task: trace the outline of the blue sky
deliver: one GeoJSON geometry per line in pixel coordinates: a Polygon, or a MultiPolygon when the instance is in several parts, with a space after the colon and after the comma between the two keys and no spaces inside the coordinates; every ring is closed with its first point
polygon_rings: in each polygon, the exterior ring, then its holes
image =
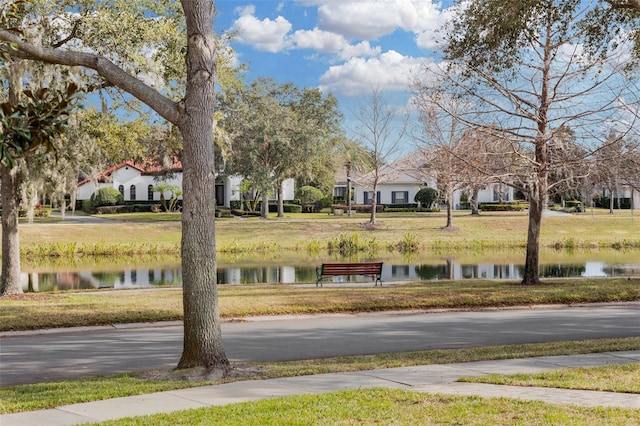
{"type": "Polygon", "coordinates": [[[318,87],[337,96],[344,109],[352,110],[377,88],[388,103],[406,104],[409,97],[411,80],[418,70],[438,58],[438,28],[446,21],[448,13],[442,3],[435,3],[430,0],[303,0],[283,1],[261,0],[247,1],[215,0],[218,15],[214,24],[217,32],[232,31],[234,35],[232,46],[236,51],[238,61],[249,66],[248,78],[271,77],[280,82],[292,82],[301,87],[318,87]]]}

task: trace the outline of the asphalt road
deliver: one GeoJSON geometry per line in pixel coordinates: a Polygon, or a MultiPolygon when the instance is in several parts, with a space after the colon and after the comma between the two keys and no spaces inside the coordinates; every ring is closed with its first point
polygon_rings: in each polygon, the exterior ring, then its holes
{"type": "MultiPolygon", "coordinates": [[[[260,361],[293,360],[347,355],[398,352],[442,348],[458,348],[491,345],[618,337],[640,336],[640,303],[618,305],[465,312],[425,313],[390,313],[322,316],[305,318],[275,319],[240,322],[225,322],[222,327],[227,355],[233,361],[260,361]]],[[[147,369],[170,369],[176,365],[182,349],[182,325],[150,327],[101,328],[92,330],[58,331],[42,334],[3,335],[0,339],[0,386],[147,369]]]]}

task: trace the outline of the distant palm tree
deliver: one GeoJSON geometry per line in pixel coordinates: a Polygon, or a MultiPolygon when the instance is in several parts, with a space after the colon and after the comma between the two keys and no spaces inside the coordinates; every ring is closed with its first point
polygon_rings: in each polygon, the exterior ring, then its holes
{"type": "Polygon", "coordinates": [[[153,187],[153,191],[160,192],[160,198],[161,204],[163,208],[166,212],[172,212],[177,210],[177,206],[178,198],[182,194],[182,190],[174,185],[164,184],[159,184],[153,187]],[[168,191],[171,194],[168,201],[165,195],[168,191]]]}

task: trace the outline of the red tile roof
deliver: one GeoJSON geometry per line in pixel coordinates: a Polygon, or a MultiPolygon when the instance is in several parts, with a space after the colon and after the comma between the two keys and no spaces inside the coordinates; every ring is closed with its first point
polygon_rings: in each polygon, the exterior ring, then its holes
{"type": "Polygon", "coordinates": [[[116,171],[126,166],[132,167],[141,172],[142,175],[151,175],[167,171],[178,172],[182,172],[182,165],[181,161],[177,160],[171,165],[169,167],[165,167],[155,162],[147,161],[144,163],[137,163],[127,160],[116,165],[109,167],[91,178],[87,178],[77,183],[78,188],[79,187],[93,180],[100,182],[106,182],[108,177],[112,175],[116,171]]]}

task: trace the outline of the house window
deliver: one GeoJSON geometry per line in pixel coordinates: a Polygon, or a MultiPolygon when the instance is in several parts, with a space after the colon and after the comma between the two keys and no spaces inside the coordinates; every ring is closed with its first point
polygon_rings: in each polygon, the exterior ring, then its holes
{"type": "Polygon", "coordinates": [[[131,185],[129,190],[130,194],[130,200],[136,200],[136,189],[135,185],[131,185]]]}
{"type": "Polygon", "coordinates": [[[119,185],[118,188],[118,190],[122,195],[124,198],[124,187],[123,185],[119,185]]]}
{"type": "Polygon", "coordinates": [[[148,195],[147,199],[150,201],[151,201],[155,198],[152,197],[154,196],[153,185],[148,185],[148,195]]]}
{"type": "Polygon", "coordinates": [[[392,195],[392,204],[407,204],[409,203],[408,198],[409,198],[408,191],[393,191],[391,195],[392,195]]]}
{"type": "MultiPolygon", "coordinates": [[[[371,191],[366,191],[368,192],[364,192],[364,204],[373,204],[373,192],[371,191]]],[[[381,200],[380,195],[380,191],[376,191],[376,204],[380,204],[381,200]]]]}

